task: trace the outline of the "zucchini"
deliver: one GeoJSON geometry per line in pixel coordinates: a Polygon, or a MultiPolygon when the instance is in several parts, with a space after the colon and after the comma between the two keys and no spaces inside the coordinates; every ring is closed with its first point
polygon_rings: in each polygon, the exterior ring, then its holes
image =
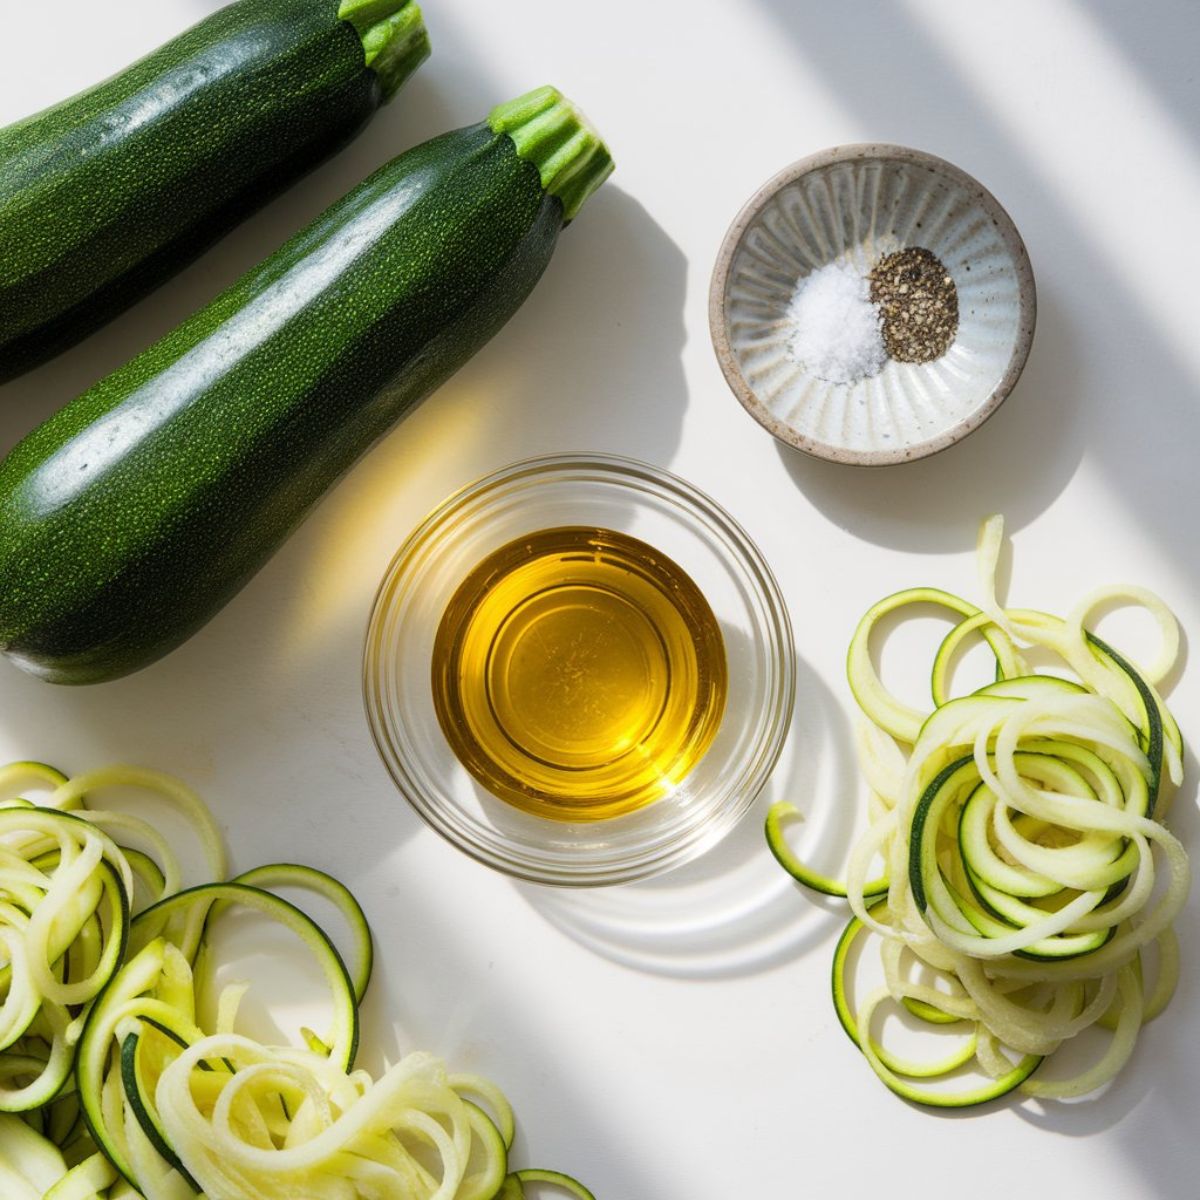
{"type": "Polygon", "coordinates": [[[407,0],[241,0],[212,15],[123,72],[74,98],[0,130],[0,381],[13,377],[81,339],[175,273],[241,220],[352,138],[429,54],[420,8],[407,0]]]}
{"type": "Polygon", "coordinates": [[[18,445],[0,470],[0,648],[26,669],[54,682],[83,683],[113,679],[149,664],[196,631],[250,578],[325,492],[399,417],[451,375],[515,313],[550,261],[559,232],[612,169],[608,152],[571,104],[552,88],[544,88],[496,108],[487,121],[435,138],[392,161],[177,330],[67,406],[18,445]]]}

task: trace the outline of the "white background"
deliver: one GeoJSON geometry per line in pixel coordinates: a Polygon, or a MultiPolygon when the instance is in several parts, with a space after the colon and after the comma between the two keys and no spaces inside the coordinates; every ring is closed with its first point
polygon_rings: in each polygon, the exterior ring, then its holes
{"type": "MultiPolygon", "coordinates": [[[[1200,10],[1188,0],[832,3],[796,0],[428,1],[434,58],[362,138],[147,302],[52,365],[0,389],[2,448],[186,315],[389,156],[541,82],[555,82],[587,110],[613,146],[620,169],[569,231],[536,295],[488,349],[369,456],[234,602],[184,648],[133,679],[77,691],[51,687],[0,665],[0,750],[78,770],[123,758],[175,772],[201,789],[229,831],[238,867],[288,858],[326,867],[356,888],[373,920],[382,962],[366,1017],[372,1060],[416,1044],[499,1079],[519,1109],[522,1162],[559,1167],[584,1177],[602,1200],[720,1200],[791,1195],[1193,1197],[1197,1189],[1196,1083],[1200,1062],[1195,905],[1181,918],[1185,979],[1171,1010],[1145,1033],[1134,1063],[1102,1098],[1071,1106],[1005,1106],[954,1118],[911,1109],[883,1090],[837,1028],[826,985],[838,907],[820,908],[779,876],[762,845],[757,813],[731,840],[679,876],[615,893],[568,897],[516,885],[475,865],[429,834],[393,791],[371,747],[360,705],[360,645],[376,581],[408,529],[449,491],[506,462],[540,452],[589,449],[628,453],[674,469],[720,499],[746,526],[777,570],[796,623],[801,688],[794,743],[769,794],[794,796],[809,813],[806,848],[834,870],[860,796],[847,749],[850,704],[840,660],[856,616],[880,594],[921,582],[970,592],[976,520],[1001,509],[1014,533],[1013,602],[1061,611],[1089,585],[1129,578],[1163,592],[1188,628],[1200,628],[1200,548],[1195,535],[1200,363],[1195,225],[1200,206],[1200,10]],[[937,460],[868,473],[809,460],[774,444],[731,399],[713,359],[706,324],[707,279],[725,227],[757,184],[788,162],[830,144],[867,139],[904,142],[952,159],[992,188],[1025,236],[1039,283],[1040,319],[1031,361],[1016,391],[988,426],[937,460]]],[[[17,119],[109,74],[215,8],[215,0],[58,0],[51,6],[0,0],[0,123],[17,119]]],[[[1174,699],[1185,734],[1195,733],[1198,685],[1186,671],[1174,699]]],[[[1178,800],[1175,828],[1195,845],[1199,834],[1191,789],[1178,800]]]]}

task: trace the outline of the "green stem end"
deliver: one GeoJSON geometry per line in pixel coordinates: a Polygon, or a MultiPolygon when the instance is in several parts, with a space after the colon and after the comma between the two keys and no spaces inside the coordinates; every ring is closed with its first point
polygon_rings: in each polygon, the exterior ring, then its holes
{"type": "Polygon", "coordinates": [[[412,0],[342,0],[338,15],[354,27],[363,43],[367,66],[377,73],[382,87],[385,103],[390,101],[409,77],[430,56],[430,46],[421,8],[412,0]]]}
{"type": "Polygon", "coordinates": [[[559,198],[563,207],[564,223],[571,222],[591,194],[597,190],[614,169],[613,159],[607,147],[581,112],[555,88],[546,86],[496,107],[489,116],[489,124],[495,133],[508,135],[514,143],[519,156],[537,167],[544,191],[559,198]]]}

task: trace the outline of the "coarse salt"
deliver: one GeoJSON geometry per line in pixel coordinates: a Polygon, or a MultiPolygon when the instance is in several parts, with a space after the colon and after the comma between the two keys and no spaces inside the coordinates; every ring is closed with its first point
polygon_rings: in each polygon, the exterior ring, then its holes
{"type": "Polygon", "coordinates": [[[814,271],[800,281],[789,305],[787,317],[794,330],[788,344],[791,356],[812,374],[828,382],[850,384],[879,373],[888,360],[878,308],[870,300],[870,280],[848,262],[834,261],[814,271]]]}

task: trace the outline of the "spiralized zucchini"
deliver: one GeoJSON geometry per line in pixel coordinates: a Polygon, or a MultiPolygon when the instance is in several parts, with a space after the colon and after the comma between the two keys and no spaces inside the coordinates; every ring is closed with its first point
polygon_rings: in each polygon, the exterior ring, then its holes
{"type": "Polygon", "coordinates": [[[97,795],[117,786],[156,793],[183,812],[195,828],[214,876],[224,876],[224,847],[209,812],[193,793],[175,780],[155,772],[119,766],[70,779],[46,764],[23,762],[0,768],[0,1111],[19,1112],[40,1108],[61,1093],[70,1073],[86,1009],[112,978],[124,958],[131,914],[139,905],[164,899],[180,887],[181,869],[175,853],[151,825],[137,818],[97,808],[97,795]],[[25,789],[50,789],[40,805],[34,805],[18,794],[25,789]],[[152,854],[119,844],[117,838],[148,844],[152,854]]]}
{"type": "Polygon", "coordinates": [[[359,1009],[371,976],[373,949],[369,925],[356,899],[341,883],[311,868],[289,864],[263,866],[224,883],[225,852],[217,827],[204,804],[176,779],[120,766],[69,780],[51,767],[24,762],[0,770],[0,1108],[0,1194],[7,1200],[287,1200],[521,1200],[526,1183],[546,1184],[581,1200],[593,1200],[587,1189],[567,1176],[540,1170],[507,1171],[515,1121],[502,1091],[480,1076],[453,1075],[431,1054],[410,1053],[376,1080],[353,1066],[359,1039],[359,1009]],[[238,1031],[238,1010],[248,984],[228,985],[218,996],[214,1028],[201,1025],[200,979],[212,965],[211,934],[224,912],[246,908],[291,930],[323,974],[331,1002],[331,1028],[301,1031],[302,1046],[268,1047],[238,1031]],[[216,881],[184,889],[181,866],[165,838],[143,821],[95,806],[98,792],[130,786],[159,793],[191,821],[216,881]],[[333,905],[347,927],[350,962],[307,914],[275,892],[282,888],[307,892],[333,905]],[[35,788],[48,794],[36,806],[18,793],[35,788]]]}
{"type": "Polygon", "coordinates": [[[811,889],[847,897],[854,914],[834,955],[834,1008],[845,1030],[889,1089],[910,1100],[941,1107],[977,1104],[1014,1091],[1045,1098],[1083,1096],[1110,1081],[1128,1060],[1142,1025],[1166,1007],[1178,977],[1178,952],[1171,924],[1187,897],[1191,871],[1183,846],[1162,824],[1172,789],[1183,779],[1180,732],[1157,690],[1173,669],[1179,645],[1178,626],[1162,600],[1141,588],[1107,588],[1089,595],[1064,619],[1031,610],[1004,609],[995,600],[995,569],[1004,534],[1000,517],[985,521],[979,542],[982,607],[935,589],[912,589],[880,601],[861,620],[847,655],[849,683],[865,719],[858,732],[859,758],[870,789],[869,826],[851,852],[845,885],[808,869],[785,840],[793,805],[774,805],[767,822],[767,839],[780,864],[811,889]],[[871,661],[880,618],[931,603],[957,618],[935,657],[928,713],[903,703],[886,690],[871,661]],[[953,1052],[929,1064],[901,1058],[876,1039],[877,1013],[901,1005],[913,1019],[963,1032],[953,1052]],[[1090,618],[1111,604],[1146,608],[1157,624],[1161,643],[1149,666],[1137,666],[1089,631],[1090,618]],[[964,697],[949,694],[954,661],[972,638],[982,638],[996,659],[996,681],[964,697]],[[1093,1027],[1108,1031],[1107,1045],[1091,1064],[1067,1077],[1041,1078],[1037,1068],[1063,1045],[1093,1027]],[[884,986],[852,1003],[853,962],[863,938],[878,940],[884,986]],[[1063,675],[1032,672],[1022,652],[1032,647],[1056,661],[1063,675]]]}

